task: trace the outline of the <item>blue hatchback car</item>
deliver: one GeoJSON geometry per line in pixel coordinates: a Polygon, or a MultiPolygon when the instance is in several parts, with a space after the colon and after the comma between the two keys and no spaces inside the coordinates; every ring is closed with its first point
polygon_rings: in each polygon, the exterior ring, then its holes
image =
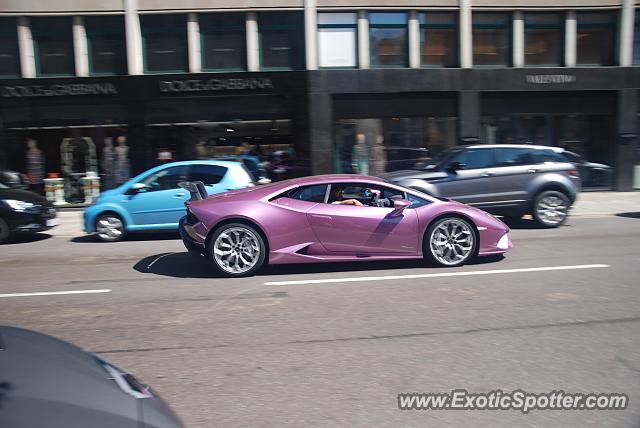
{"type": "Polygon", "coordinates": [[[178,183],[185,181],[200,181],[204,183],[209,194],[213,194],[246,187],[253,185],[254,180],[249,171],[239,162],[212,160],[203,161],[186,161],[163,164],[142,173],[116,188],[103,192],[94,205],[87,208],[84,212],[84,228],[87,233],[95,233],[102,241],[118,241],[124,238],[127,232],[161,230],[177,230],[179,219],[185,215],[185,203],[190,197],[189,192],[179,187],[178,183]]]}

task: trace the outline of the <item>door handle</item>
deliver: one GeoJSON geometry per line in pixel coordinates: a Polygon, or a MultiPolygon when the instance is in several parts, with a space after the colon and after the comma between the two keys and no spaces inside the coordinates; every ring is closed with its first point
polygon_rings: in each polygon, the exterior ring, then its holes
{"type": "Polygon", "coordinates": [[[530,173],[534,173],[538,172],[538,169],[536,168],[531,168],[527,170],[530,173]]]}
{"type": "Polygon", "coordinates": [[[481,174],[481,177],[488,177],[494,175],[492,172],[486,171],[481,174]]]}
{"type": "Polygon", "coordinates": [[[182,192],[178,192],[180,193],[177,193],[173,196],[176,198],[181,198],[186,194],[182,192]]]}

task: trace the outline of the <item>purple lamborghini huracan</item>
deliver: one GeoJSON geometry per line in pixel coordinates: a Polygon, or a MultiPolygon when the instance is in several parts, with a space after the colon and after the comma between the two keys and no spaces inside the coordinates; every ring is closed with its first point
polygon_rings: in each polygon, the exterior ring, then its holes
{"type": "Polygon", "coordinates": [[[450,267],[462,265],[473,257],[500,254],[512,247],[508,227],[490,214],[460,203],[440,199],[372,177],[356,175],[322,175],[295,179],[208,196],[199,182],[187,182],[180,184],[192,194],[187,204],[187,215],[180,220],[180,233],[189,252],[206,256],[222,274],[234,277],[253,275],[263,264],[310,263],[363,260],[426,259],[436,264],[450,267]]]}

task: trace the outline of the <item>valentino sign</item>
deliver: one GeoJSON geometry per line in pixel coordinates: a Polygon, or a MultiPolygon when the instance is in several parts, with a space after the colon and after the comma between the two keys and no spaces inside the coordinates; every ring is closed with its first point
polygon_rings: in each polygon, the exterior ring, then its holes
{"type": "Polygon", "coordinates": [[[111,83],[90,83],[86,84],[64,84],[42,85],[22,85],[2,86],[1,93],[2,97],[46,97],[67,96],[90,95],[101,95],[118,94],[117,88],[111,83]]]}
{"type": "Polygon", "coordinates": [[[202,80],[198,79],[182,80],[160,81],[160,92],[194,92],[213,91],[236,90],[246,90],[271,89],[275,88],[270,78],[233,78],[231,79],[214,79],[202,80]]]}

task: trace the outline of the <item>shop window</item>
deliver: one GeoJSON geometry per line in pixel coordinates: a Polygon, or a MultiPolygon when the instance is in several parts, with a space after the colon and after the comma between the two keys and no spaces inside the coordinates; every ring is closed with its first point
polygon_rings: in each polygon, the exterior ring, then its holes
{"type": "Polygon", "coordinates": [[[420,31],[420,40],[421,66],[452,67],[458,67],[457,34],[457,15],[453,13],[439,12],[419,13],[420,31]]]}
{"type": "Polygon", "coordinates": [[[73,76],[75,73],[73,41],[71,17],[49,17],[45,18],[31,18],[31,26],[36,64],[36,72],[39,77],[62,76],[73,76]]]}
{"type": "Polygon", "coordinates": [[[433,157],[457,144],[457,117],[399,117],[397,118],[342,119],[336,122],[335,173],[357,173],[377,176],[389,172],[408,169],[421,169],[427,166],[433,157]]]}
{"type": "Polygon", "coordinates": [[[91,75],[121,75],[126,74],[127,70],[126,59],[126,49],[124,25],[124,18],[120,16],[92,16],[84,18],[86,32],[89,57],[89,69],[91,75]]]}
{"type": "Polygon", "coordinates": [[[186,72],[188,69],[188,53],[186,15],[144,15],[140,17],[143,42],[144,64],[144,70],[148,73],[179,72],[186,72]]]}
{"type": "Polygon", "coordinates": [[[388,67],[406,67],[408,63],[408,17],[407,13],[397,13],[369,13],[370,60],[371,66],[379,68],[388,67]]]}
{"type": "Polygon", "coordinates": [[[615,14],[610,12],[577,12],[577,65],[596,65],[607,66],[614,65],[615,57],[615,39],[617,18],[615,14]]]}
{"type": "Polygon", "coordinates": [[[241,71],[246,70],[246,31],[245,18],[244,14],[225,14],[212,13],[208,14],[200,14],[199,17],[202,51],[202,66],[204,71],[241,71]]]}
{"type": "Polygon", "coordinates": [[[0,78],[11,78],[20,77],[20,63],[18,47],[17,32],[17,24],[15,18],[0,18],[0,78]]]}
{"type": "Polygon", "coordinates": [[[357,65],[356,55],[357,49],[357,17],[355,13],[318,13],[318,36],[319,66],[322,68],[355,68],[357,65]]]}
{"type": "Polygon", "coordinates": [[[297,12],[283,13],[274,13],[267,12],[258,14],[258,26],[260,38],[260,63],[262,69],[283,70],[297,70],[304,69],[305,58],[304,55],[304,34],[303,17],[302,13],[297,12]]]}
{"type": "Polygon", "coordinates": [[[511,13],[485,13],[479,12],[473,14],[473,66],[504,66],[506,67],[511,65],[511,13]]]}
{"type": "Polygon", "coordinates": [[[563,58],[564,52],[563,48],[564,44],[564,15],[557,13],[525,13],[525,64],[528,66],[562,66],[564,62],[563,58]]]}

